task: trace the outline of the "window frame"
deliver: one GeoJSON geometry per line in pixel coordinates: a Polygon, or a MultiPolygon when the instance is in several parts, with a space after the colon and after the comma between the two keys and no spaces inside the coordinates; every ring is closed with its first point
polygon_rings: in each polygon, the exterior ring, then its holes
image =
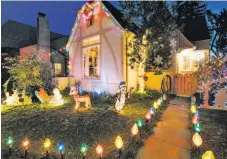
{"type": "MultiPolygon", "coordinates": [[[[100,43],[96,44],[93,44],[88,46],[84,46],[84,48],[82,45],[82,78],[85,79],[89,79],[100,80],[100,67],[101,69],[100,64],[101,66],[100,60],[100,56],[101,58],[100,53],[100,43]],[[84,70],[85,72],[84,61],[84,50],[86,49],[88,53],[88,50],[93,47],[98,47],[98,53],[97,57],[98,57],[97,65],[98,73],[97,72],[98,76],[99,77],[87,77],[86,78],[85,73],[84,70]]],[[[87,53],[86,63],[89,63],[89,56],[87,53]]],[[[87,68],[89,73],[89,66],[87,68]]]]}

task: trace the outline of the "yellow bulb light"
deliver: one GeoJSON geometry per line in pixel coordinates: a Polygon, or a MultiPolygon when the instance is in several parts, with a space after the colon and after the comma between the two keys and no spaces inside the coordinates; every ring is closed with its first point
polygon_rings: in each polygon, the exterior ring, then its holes
{"type": "Polygon", "coordinates": [[[202,159],[215,159],[214,155],[212,151],[207,151],[202,155],[202,159]]]}
{"type": "Polygon", "coordinates": [[[202,140],[201,136],[197,133],[194,134],[192,139],[194,144],[198,147],[201,146],[202,142],[202,140]]]}
{"type": "Polygon", "coordinates": [[[123,146],[123,142],[122,138],[118,135],[115,141],[115,146],[118,148],[116,149],[121,149],[123,146]]]}
{"type": "Polygon", "coordinates": [[[51,143],[50,139],[47,138],[44,143],[44,147],[45,149],[49,149],[50,145],[51,147],[51,143]]]}
{"type": "Polygon", "coordinates": [[[191,112],[192,113],[194,114],[197,110],[196,106],[195,105],[191,105],[191,110],[190,108],[191,112]]]}
{"type": "Polygon", "coordinates": [[[136,123],[135,123],[132,128],[131,131],[133,136],[137,135],[139,130],[138,131],[138,127],[136,123]]]}
{"type": "Polygon", "coordinates": [[[156,110],[158,107],[158,106],[157,102],[154,102],[153,106],[156,110]]]}

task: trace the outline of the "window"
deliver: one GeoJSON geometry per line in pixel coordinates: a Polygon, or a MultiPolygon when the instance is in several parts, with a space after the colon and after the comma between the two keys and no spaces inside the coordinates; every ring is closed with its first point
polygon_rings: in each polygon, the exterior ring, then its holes
{"type": "Polygon", "coordinates": [[[56,75],[60,75],[62,72],[62,64],[60,63],[54,63],[55,76],[56,75]]]}
{"type": "Polygon", "coordinates": [[[100,40],[99,36],[94,36],[96,37],[93,37],[83,40],[82,44],[83,48],[83,77],[90,78],[98,78],[99,76],[99,44],[100,40]]]}
{"type": "Polygon", "coordinates": [[[199,62],[203,59],[205,58],[205,52],[201,51],[194,51],[189,49],[185,49],[187,50],[184,50],[176,56],[178,56],[178,72],[181,73],[193,72],[197,70],[199,65],[199,62]]]}

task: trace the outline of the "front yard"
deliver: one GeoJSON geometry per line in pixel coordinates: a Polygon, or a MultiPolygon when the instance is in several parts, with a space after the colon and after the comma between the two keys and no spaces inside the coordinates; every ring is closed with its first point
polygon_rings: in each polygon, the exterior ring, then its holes
{"type": "Polygon", "coordinates": [[[115,139],[119,134],[122,138],[124,143],[124,155],[128,155],[126,152],[133,156],[137,153],[137,148],[141,146],[144,138],[145,138],[152,133],[152,129],[160,118],[167,105],[168,101],[164,102],[163,106],[158,109],[156,116],[152,117],[152,122],[149,123],[146,129],[142,130],[142,138],[137,139],[133,144],[128,144],[131,138],[131,128],[138,118],[144,118],[149,109],[155,100],[159,98],[160,94],[156,92],[150,92],[150,95],[145,95],[133,94],[129,102],[120,114],[116,114],[113,110],[115,104],[113,98],[109,97],[104,100],[92,100],[92,110],[81,109],[79,113],[74,111],[74,101],[68,97],[65,98],[66,103],[62,106],[49,108],[44,105],[36,104],[25,106],[20,106],[8,109],[2,108],[2,158],[8,158],[8,148],[4,141],[8,136],[12,136],[15,140],[13,146],[13,154],[11,158],[23,158],[23,150],[21,146],[22,140],[27,136],[30,140],[31,144],[29,148],[29,158],[40,158],[45,155],[43,144],[45,138],[50,138],[52,145],[50,151],[51,158],[59,158],[59,154],[57,151],[56,146],[59,141],[63,142],[65,146],[64,154],[65,158],[77,158],[83,156],[80,152],[80,145],[84,143],[88,146],[87,157],[89,158],[93,158],[97,157],[95,149],[98,144],[100,144],[104,147],[103,156],[107,156],[111,158],[116,158],[118,153],[117,152],[114,143],[115,139]]]}
{"type": "MultiPolygon", "coordinates": [[[[203,142],[201,146],[202,147],[196,148],[194,145],[191,151],[191,158],[196,159],[201,158],[202,154],[209,150],[213,151],[215,158],[216,159],[223,159],[227,158],[227,111],[208,109],[199,109],[200,115],[201,115],[200,120],[201,123],[203,127],[203,130],[200,135],[201,135],[203,142]]],[[[191,130],[194,132],[191,126],[191,130]]]]}

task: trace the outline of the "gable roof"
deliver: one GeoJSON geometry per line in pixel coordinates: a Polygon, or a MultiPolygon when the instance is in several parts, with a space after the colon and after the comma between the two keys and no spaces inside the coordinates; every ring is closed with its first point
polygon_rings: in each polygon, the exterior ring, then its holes
{"type": "MultiPolygon", "coordinates": [[[[1,47],[16,48],[23,48],[23,47],[35,44],[37,44],[37,35],[38,31],[36,27],[25,24],[11,20],[9,20],[1,26],[2,32],[1,43],[1,47]]],[[[64,35],[52,32],[50,32],[50,41],[52,41],[66,36],[64,35]]]]}

